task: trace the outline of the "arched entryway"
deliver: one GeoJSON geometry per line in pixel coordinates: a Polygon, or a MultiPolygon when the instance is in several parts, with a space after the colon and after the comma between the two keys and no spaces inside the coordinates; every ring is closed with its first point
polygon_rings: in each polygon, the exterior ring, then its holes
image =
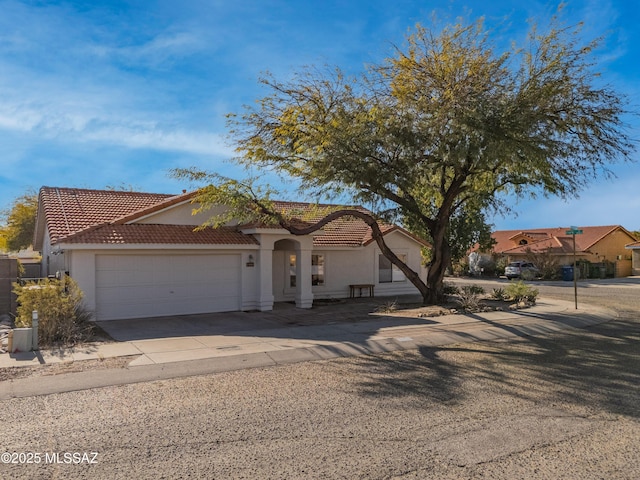
{"type": "Polygon", "coordinates": [[[313,302],[311,264],[312,240],[302,236],[299,240],[290,238],[281,239],[274,242],[272,262],[272,278],[273,296],[275,302],[294,301],[298,308],[310,308],[313,302]]]}

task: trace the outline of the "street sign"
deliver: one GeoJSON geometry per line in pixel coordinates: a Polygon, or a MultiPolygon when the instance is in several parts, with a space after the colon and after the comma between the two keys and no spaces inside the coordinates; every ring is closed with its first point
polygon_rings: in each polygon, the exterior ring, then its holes
{"type": "Polygon", "coordinates": [[[578,309],[577,288],[577,273],[576,250],[576,239],[575,235],[579,234],[583,234],[583,230],[580,229],[576,226],[570,226],[570,229],[566,231],[566,235],[572,235],[573,239],[573,279],[574,287],[575,307],[576,311],[578,309]]]}

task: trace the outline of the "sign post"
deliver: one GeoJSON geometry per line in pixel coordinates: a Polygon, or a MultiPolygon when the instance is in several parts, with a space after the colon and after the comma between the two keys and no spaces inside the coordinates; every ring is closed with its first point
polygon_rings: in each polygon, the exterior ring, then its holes
{"type": "Polygon", "coordinates": [[[579,229],[575,226],[571,226],[569,230],[565,231],[567,235],[572,235],[573,239],[573,275],[574,289],[575,309],[578,310],[577,293],[577,275],[576,252],[576,241],[575,236],[578,234],[582,234],[583,230],[579,229]]]}

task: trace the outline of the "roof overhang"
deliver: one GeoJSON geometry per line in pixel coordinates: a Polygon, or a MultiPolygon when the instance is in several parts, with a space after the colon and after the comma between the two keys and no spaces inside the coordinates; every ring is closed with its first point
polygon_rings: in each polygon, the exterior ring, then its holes
{"type": "Polygon", "coordinates": [[[256,244],[160,244],[138,243],[108,244],[82,243],[65,243],[61,242],[56,244],[52,251],[53,254],[62,253],[65,251],[86,251],[91,250],[98,251],[147,250],[226,250],[257,250],[261,247],[256,244]]]}

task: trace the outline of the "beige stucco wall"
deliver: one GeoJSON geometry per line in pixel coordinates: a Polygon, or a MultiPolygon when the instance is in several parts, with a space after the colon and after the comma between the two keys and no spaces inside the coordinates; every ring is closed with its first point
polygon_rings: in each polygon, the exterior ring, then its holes
{"type": "Polygon", "coordinates": [[[587,259],[592,262],[598,262],[605,261],[614,262],[617,260],[631,260],[630,250],[625,249],[625,246],[634,241],[634,239],[621,230],[616,230],[604,238],[593,245],[589,250],[592,255],[587,259]]]}
{"type": "Polygon", "coordinates": [[[214,215],[224,212],[225,207],[215,207],[202,213],[193,214],[194,209],[198,206],[189,202],[177,205],[134,221],[135,223],[156,224],[181,225],[201,225],[214,215]]]}
{"type": "Polygon", "coordinates": [[[615,263],[615,277],[626,277],[632,275],[632,262],[629,258],[629,260],[617,260],[615,263]]]}
{"type": "Polygon", "coordinates": [[[64,272],[69,271],[69,254],[63,249],[51,245],[50,237],[48,231],[46,231],[44,237],[42,250],[41,277],[46,277],[50,275],[54,275],[57,271],[62,271],[64,272]]]}
{"type": "MultiPolygon", "coordinates": [[[[378,263],[380,251],[375,242],[363,247],[355,247],[347,249],[326,247],[313,249],[313,254],[321,254],[325,256],[325,285],[312,287],[313,297],[317,299],[340,298],[349,297],[349,284],[375,284],[375,296],[379,297],[419,293],[414,285],[407,280],[400,282],[380,283],[378,277],[378,263]]],[[[426,280],[426,270],[422,265],[420,246],[413,240],[399,232],[393,232],[385,237],[386,244],[397,254],[406,254],[409,267],[418,273],[422,279],[426,280]]],[[[275,301],[293,301],[295,290],[288,287],[288,258],[293,252],[275,250],[273,254],[273,288],[275,301]]]]}

